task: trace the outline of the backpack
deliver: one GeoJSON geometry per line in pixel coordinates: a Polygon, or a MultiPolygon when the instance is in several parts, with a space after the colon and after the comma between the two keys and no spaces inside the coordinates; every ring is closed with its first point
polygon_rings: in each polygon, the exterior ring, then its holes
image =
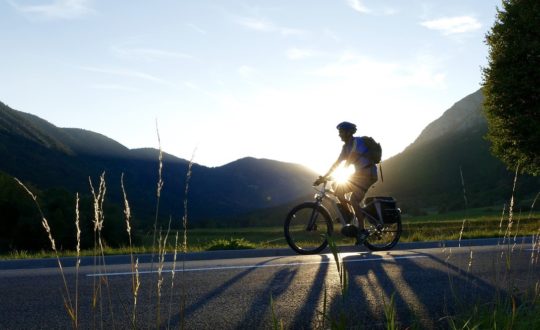
{"type": "Polygon", "coordinates": [[[367,147],[368,151],[366,155],[366,157],[370,160],[371,164],[378,164],[381,162],[382,154],[382,148],[380,144],[375,141],[372,137],[365,136],[361,137],[361,138],[365,146],[367,147]]]}

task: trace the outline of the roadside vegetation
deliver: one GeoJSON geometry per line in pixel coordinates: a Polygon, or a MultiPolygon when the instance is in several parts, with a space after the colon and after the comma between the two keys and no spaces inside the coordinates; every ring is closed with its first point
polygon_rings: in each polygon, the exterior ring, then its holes
{"type": "MultiPolygon", "coordinates": [[[[404,230],[400,239],[400,243],[413,242],[446,241],[450,240],[484,238],[504,237],[508,222],[508,216],[507,211],[503,212],[503,205],[497,213],[493,208],[482,208],[465,211],[442,214],[438,214],[416,217],[404,217],[403,226],[404,230]]],[[[187,252],[197,252],[215,250],[289,248],[283,236],[283,229],[280,225],[272,227],[216,228],[198,228],[190,229],[187,239],[187,252]]],[[[104,241],[103,251],[104,255],[114,255],[134,253],[138,254],[157,253],[157,248],[152,249],[152,237],[148,234],[134,233],[140,243],[131,246],[123,245],[118,247],[109,245],[108,241],[104,241]]],[[[523,212],[515,215],[513,237],[529,236],[537,233],[540,219],[540,212],[523,212]]],[[[20,250],[15,250],[0,255],[0,259],[20,259],[56,257],[51,251],[45,250],[34,251],[20,250]]],[[[353,245],[353,240],[338,234],[335,238],[337,245],[353,245]]],[[[73,249],[59,249],[58,254],[62,257],[75,256],[77,252],[73,249]]],[[[78,253],[82,256],[94,256],[94,248],[90,249],[83,249],[78,253]]],[[[173,236],[177,234],[182,235],[182,231],[170,230],[169,235],[173,236]]],[[[169,242],[167,249],[172,252],[174,242],[169,242]]],[[[165,235],[166,229],[161,233],[165,235]]]]}
{"type": "MultiPolygon", "coordinates": [[[[162,155],[160,147],[159,172],[156,193],[155,223],[151,232],[136,231],[132,217],[128,193],[121,182],[124,199],[124,210],[104,206],[106,193],[105,174],[101,176],[96,185],[90,180],[91,196],[83,198],[68,196],[63,190],[45,194],[43,210],[33,188],[17,182],[24,189],[14,193],[29,195],[31,199],[21,200],[23,210],[38,209],[38,221],[31,212],[21,214],[21,226],[13,229],[9,223],[3,224],[3,231],[20,233],[20,239],[28,239],[37,244],[47,243],[48,249],[39,251],[11,250],[0,255],[1,259],[18,259],[51,257],[57,260],[63,284],[60,288],[67,316],[75,330],[81,327],[107,328],[111,325],[123,328],[140,328],[142,292],[156,308],[144,313],[154,320],[156,328],[185,328],[183,316],[186,305],[186,284],[181,273],[176,274],[174,270],[182,266],[181,255],[190,252],[231,249],[280,248],[287,247],[281,226],[236,228],[190,229],[188,235],[188,197],[184,201],[185,215],[180,219],[170,219],[168,223],[158,222],[162,179],[162,155]],[[93,256],[96,273],[107,273],[105,255],[126,254],[131,256],[130,291],[124,302],[124,315],[112,314],[111,292],[116,291],[106,275],[94,280],[92,297],[80,297],[78,291],[80,257],[93,256]],[[143,284],[140,279],[138,258],[140,254],[152,254],[152,270],[157,274],[143,284]],[[64,255],[77,258],[75,279],[65,277],[61,259],[64,255]],[[63,212],[68,204],[72,211],[67,215],[74,219],[72,224],[54,224],[66,216],[63,212]],[[164,274],[165,254],[173,254],[172,271],[164,274]],[[82,324],[82,313],[91,313],[92,324],[82,324]],[[179,313],[181,319],[171,324],[173,310],[179,313]],[[90,309],[82,309],[82,300],[90,300],[90,309]],[[175,292],[179,293],[180,301],[172,299],[175,292]]],[[[530,260],[532,270],[538,267],[540,247],[540,212],[534,210],[540,196],[531,201],[530,207],[521,209],[516,205],[513,190],[508,205],[488,208],[468,209],[459,212],[440,214],[436,213],[419,216],[404,216],[404,230],[399,242],[460,240],[473,238],[502,237],[501,258],[497,265],[507,276],[512,274],[513,243],[523,236],[533,236],[530,260]]],[[[532,274],[531,281],[526,289],[518,289],[511,276],[505,277],[503,283],[498,283],[506,290],[494,293],[491,302],[471,303],[454,298],[459,310],[435,322],[443,328],[460,329],[540,329],[540,282],[537,274],[532,274]]],[[[340,256],[339,246],[353,244],[352,240],[336,235],[328,240],[337,272],[339,287],[336,294],[330,295],[325,288],[322,306],[315,328],[348,329],[360,326],[349,322],[344,307],[330,309],[331,299],[338,300],[337,306],[345,306],[351,289],[350,278],[346,263],[340,256]]],[[[411,329],[422,328],[418,323],[404,324],[399,318],[399,309],[393,294],[383,302],[385,329],[411,329]]],[[[538,160],[535,148],[532,153],[506,156],[505,161],[516,168],[516,180],[520,160],[527,160],[529,165],[523,169],[538,175],[538,160]]],[[[282,316],[275,313],[276,302],[269,296],[271,325],[276,329],[285,327],[282,316]]],[[[495,44],[506,15],[501,11],[497,27],[488,37],[489,42],[495,44]]],[[[497,72],[493,71],[485,72],[488,77],[487,86],[495,97],[498,91],[490,80],[497,72]]],[[[2,203],[0,210],[15,214],[19,210],[2,203]]],[[[185,196],[188,196],[191,162],[186,177],[185,196]]],[[[518,2],[509,0],[503,2],[508,11],[518,2]]],[[[537,126],[526,121],[527,127],[531,126],[538,140],[537,126]]],[[[499,141],[496,146],[506,146],[506,141],[499,141]]],[[[0,176],[0,184],[7,184],[6,179],[0,176]]],[[[528,143],[528,146],[537,147],[538,143],[528,143]]],[[[474,262],[471,251],[470,265],[474,262]]],[[[492,54],[492,66],[496,59],[492,54]]],[[[534,1],[523,2],[537,5],[534,1]]],[[[449,271],[449,286],[452,279],[449,271]]],[[[530,11],[524,10],[522,16],[530,11]]]]}
{"type": "MultiPolygon", "coordinates": [[[[173,219],[165,226],[158,221],[160,195],[162,186],[160,157],[159,164],[159,178],[156,191],[156,219],[153,232],[135,232],[132,226],[133,222],[128,193],[122,188],[124,195],[123,228],[125,234],[124,243],[117,247],[109,246],[109,239],[101,232],[107,225],[104,209],[106,190],[105,175],[101,175],[97,184],[90,181],[92,197],[90,203],[93,216],[89,226],[84,227],[87,237],[93,237],[93,249],[81,249],[80,201],[77,195],[74,205],[74,230],[71,234],[74,238],[75,248],[70,250],[56,244],[54,231],[50,226],[36,196],[23,183],[19,183],[29,196],[30,200],[39,211],[42,229],[49,241],[51,252],[43,251],[35,254],[23,251],[12,252],[3,258],[19,258],[52,257],[56,259],[64,283],[61,292],[67,314],[74,329],[87,326],[87,319],[93,319],[93,327],[105,327],[119,325],[136,329],[142,325],[141,301],[150,302],[156,308],[149,313],[145,311],[145,318],[150,317],[158,328],[185,328],[184,317],[173,321],[171,315],[183,315],[186,304],[186,285],[183,274],[173,271],[183,267],[182,254],[189,252],[230,249],[271,248],[286,247],[281,226],[263,227],[204,229],[188,229],[188,198],[184,200],[186,212],[182,218],[173,220],[183,230],[171,230],[173,219]],[[85,255],[94,257],[95,273],[107,273],[106,258],[107,254],[126,254],[131,256],[131,293],[123,303],[124,312],[113,314],[111,295],[117,290],[107,276],[94,280],[94,297],[80,297],[78,293],[78,269],[81,257],[85,255]],[[138,256],[143,253],[152,255],[151,271],[156,273],[143,283],[140,277],[138,256]],[[73,278],[64,276],[61,256],[72,256],[76,258],[77,274],[73,291],[73,278]],[[173,254],[172,272],[164,272],[166,254],[173,254]],[[88,307],[88,298],[92,301],[88,307]]],[[[516,206],[513,191],[509,203],[498,210],[494,208],[468,209],[458,212],[443,214],[435,213],[415,217],[404,215],[404,231],[400,242],[460,240],[470,238],[501,237],[508,247],[521,236],[534,236],[531,262],[538,263],[540,212],[534,212],[539,195],[524,212],[516,206]]],[[[536,328],[540,322],[540,285],[538,281],[526,291],[516,291],[513,286],[512,279],[508,277],[508,288],[502,296],[500,292],[495,292],[492,301],[485,303],[470,303],[458,300],[454,303],[462,308],[440,320],[432,320],[441,326],[456,329],[502,328],[509,329],[536,328]]],[[[339,292],[324,291],[323,304],[314,328],[346,329],[361,326],[351,322],[347,316],[347,307],[351,281],[346,264],[340,257],[339,246],[354,244],[352,240],[335,234],[329,241],[339,280],[339,292]]],[[[393,294],[382,301],[386,329],[421,329],[420,323],[405,324],[399,317],[399,307],[393,294]]],[[[276,302],[269,296],[269,315],[275,328],[282,328],[286,323],[275,311],[276,302]]],[[[509,274],[514,250],[501,245],[506,261],[500,264],[509,274]]],[[[186,184],[186,196],[190,187],[186,184]]],[[[191,174],[188,170],[188,182],[191,174]]]]}

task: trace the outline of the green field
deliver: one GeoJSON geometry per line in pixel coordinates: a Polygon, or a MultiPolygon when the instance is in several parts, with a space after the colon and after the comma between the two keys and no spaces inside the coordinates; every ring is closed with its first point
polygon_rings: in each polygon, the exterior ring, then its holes
{"type": "MultiPolygon", "coordinates": [[[[515,215],[512,224],[509,229],[508,215],[501,220],[501,214],[474,214],[465,216],[464,212],[446,215],[437,215],[403,219],[403,233],[399,242],[452,240],[459,239],[480,238],[510,236],[517,236],[538,234],[540,230],[540,213],[529,214],[520,216],[515,215]]],[[[215,241],[220,240],[243,239],[254,244],[258,248],[288,247],[283,235],[283,227],[255,227],[253,228],[205,229],[193,229],[188,232],[188,245],[193,250],[205,250],[215,241]]],[[[353,244],[353,239],[346,238],[339,234],[335,234],[338,245],[353,244]]],[[[334,230],[340,229],[340,225],[335,224],[334,230]]]]}
{"type": "MultiPolygon", "coordinates": [[[[531,235],[540,233],[540,212],[522,214],[514,212],[511,223],[508,214],[484,208],[462,212],[450,213],[441,215],[436,214],[419,217],[403,217],[403,233],[399,242],[436,241],[507,236],[511,237],[531,235]]],[[[187,252],[227,249],[278,248],[286,248],[287,244],[284,238],[282,226],[272,227],[223,228],[209,229],[188,229],[187,234],[187,252]]],[[[53,257],[52,253],[48,251],[34,252],[30,253],[25,251],[12,251],[11,253],[0,256],[1,259],[43,257],[53,257]]],[[[143,244],[132,248],[135,253],[150,253],[152,249],[152,236],[141,236],[143,244]]],[[[339,232],[340,224],[334,224],[335,239],[338,245],[354,245],[354,239],[344,237],[339,232]]],[[[103,251],[107,254],[122,254],[131,252],[128,247],[120,248],[107,248],[103,251]]],[[[174,250],[176,232],[169,232],[167,246],[167,252],[173,252],[174,250]]],[[[63,250],[59,253],[64,256],[73,256],[76,252],[63,250]]],[[[178,247],[182,246],[184,232],[179,232],[178,247]]],[[[84,255],[93,255],[94,250],[87,250],[80,253],[84,255]]],[[[167,233],[163,232],[163,237],[167,233]]]]}

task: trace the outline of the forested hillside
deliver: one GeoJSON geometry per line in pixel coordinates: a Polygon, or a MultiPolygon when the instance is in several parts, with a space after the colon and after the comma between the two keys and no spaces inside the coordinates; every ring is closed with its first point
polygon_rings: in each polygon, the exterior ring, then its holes
{"type": "MultiPolygon", "coordinates": [[[[155,149],[140,149],[130,150],[119,143],[100,134],[79,129],[59,128],[38,117],[14,110],[0,102],[0,170],[41,190],[60,188],[73,193],[78,192],[85,196],[90,193],[89,178],[96,185],[100,175],[105,172],[107,188],[107,202],[121,205],[120,176],[124,174],[125,188],[136,218],[140,219],[144,228],[153,223],[157,202],[156,192],[159,170],[159,151],[155,149]]],[[[242,214],[257,209],[279,205],[310,192],[310,184],[315,176],[313,172],[300,165],[262,159],[244,158],[221,167],[210,168],[193,163],[188,194],[190,220],[192,225],[242,214]]],[[[160,198],[160,213],[166,221],[170,216],[180,218],[184,215],[184,195],[189,162],[171,155],[163,153],[162,179],[164,183],[160,198]]]]}
{"type": "MultiPolygon", "coordinates": [[[[441,212],[466,209],[464,207],[498,206],[502,208],[504,203],[508,203],[512,190],[514,175],[513,171],[506,169],[502,162],[490,153],[489,144],[484,137],[487,132],[487,126],[482,107],[483,98],[481,89],[458,102],[444,113],[440,118],[429,125],[412,144],[401,153],[381,163],[385,182],[378,182],[371,194],[396,196],[406,212],[421,213],[427,209],[441,212]]],[[[539,179],[528,176],[519,176],[516,195],[524,208],[531,205],[532,199],[540,187],[539,179]]]]}
{"type": "MultiPolygon", "coordinates": [[[[153,226],[157,203],[156,191],[159,169],[159,151],[155,149],[129,149],[119,143],[100,134],[79,129],[59,128],[38,117],[14,110],[0,102],[0,189],[0,248],[33,248],[47,243],[36,208],[28,196],[15,182],[13,176],[20,179],[38,194],[40,204],[56,231],[59,242],[69,245],[73,244],[75,192],[81,195],[81,223],[90,228],[93,216],[89,180],[97,187],[99,176],[104,172],[107,188],[105,208],[108,223],[103,234],[121,245],[124,238],[122,200],[120,180],[123,173],[127,196],[131,206],[134,226],[140,233],[149,232],[153,226]]],[[[484,137],[488,129],[482,107],[483,98],[480,90],[456,103],[438,119],[426,127],[416,140],[401,153],[382,162],[383,181],[379,180],[369,195],[387,195],[396,197],[405,214],[416,215],[431,212],[444,213],[448,211],[485,206],[503,208],[512,193],[514,174],[489,152],[489,144],[484,137]]],[[[312,197],[311,183],[317,175],[300,165],[247,157],[220,167],[213,168],[192,164],[189,189],[187,194],[189,226],[235,226],[280,225],[289,208],[294,204],[312,197]]],[[[159,225],[164,227],[170,218],[177,226],[184,213],[185,191],[189,162],[164,153],[162,177],[164,183],[159,204],[159,225]]],[[[515,193],[517,208],[528,210],[540,186],[539,178],[519,175],[515,193]]],[[[89,243],[90,237],[83,237],[83,244],[89,243]]]]}

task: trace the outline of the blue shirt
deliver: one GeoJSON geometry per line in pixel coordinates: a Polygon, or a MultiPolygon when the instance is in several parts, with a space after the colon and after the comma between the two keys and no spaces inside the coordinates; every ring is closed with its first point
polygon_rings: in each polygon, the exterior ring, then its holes
{"type": "Polygon", "coordinates": [[[346,161],[346,165],[354,165],[355,169],[355,175],[364,176],[372,176],[377,177],[377,169],[376,165],[372,164],[368,157],[367,158],[368,149],[361,137],[353,137],[353,139],[347,143],[343,144],[342,150],[339,156],[338,161],[346,161]]]}

